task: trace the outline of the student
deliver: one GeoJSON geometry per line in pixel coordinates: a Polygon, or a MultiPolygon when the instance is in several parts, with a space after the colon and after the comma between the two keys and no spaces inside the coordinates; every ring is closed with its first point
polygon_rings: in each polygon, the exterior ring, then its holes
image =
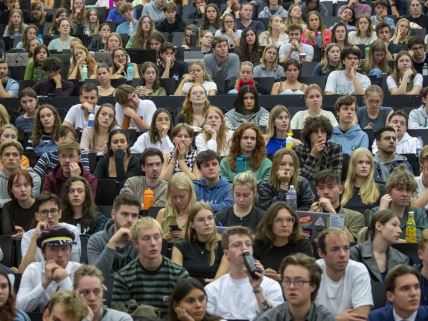
{"type": "Polygon", "coordinates": [[[36,115],[36,108],[40,106],[38,106],[38,99],[37,94],[30,86],[21,90],[18,97],[19,104],[23,112],[21,115],[16,118],[15,123],[16,128],[26,134],[31,134],[33,129],[33,125],[36,115]]]}
{"type": "Polygon", "coordinates": [[[64,316],[68,318],[63,321],[69,321],[82,320],[89,315],[89,309],[80,295],[75,292],[67,291],[60,291],[55,293],[53,297],[49,302],[46,308],[43,313],[43,321],[52,321],[57,320],[64,317],[64,316]]]}
{"type": "MultiPolygon", "coordinates": [[[[423,39],[416,37],[410,37],[408,41],[408,46],[409,50],[412,54],[412,58],[413,66],[417,72],[417,73],[422,74],[423,72],[424,67],[428,67],[428,56],[426,53],[425,44],[423,39]]],[[[428,18],[427,20],[427,28],[428,26],[428,18]]]]}
{"type": "Polygon", "coordinates": [[[342,48],[338,44],[333,42],[329,44],[325,47],[325,53],[319,64],[317,64],[313,70],[312,76],[327,76],[333,71],[337,70],[341,67],[340,56],[342,48]]]}
{"type": "Polygon", "coordinates": [[[356,31],[351,31],[348,36],[348,40],[351,45],[364,45],[368,46],[372,44],[377,38],[376,34],[373,30],[370,17],[363,16],[356,19],[356,31]]]}
{"type": "Polygon", "coordinates": [[[279,63],[278,52],[278,48],[274,45],[267,45],[264,49],[260,64],[255,66],[253,70],[253,77],[257,78],[268,77],[272,77],[275,79],[281,79],[284,75],[284,68],[279,63]]]}
{"type": "Polygon", "coordinates": [[[176,59],[175,54],[176,50],[173,44],[169,42],[165,42],[161,44],[160,53],[160,62],[158,65],[160,77],[162,79],[174,78],[177,81],[182,78],[184,74],[188,71],[188,67],[187,63],[180,61],[176,59]]]}
{"type": "Polygon", "coordinates": [[[412,205],[418,208],[423,208],[428,209],[428,188],[427,190],[428,183],[427,178],[428,180],[428,147],[426,146],[422,148],[422,149],[418,157],[419,160],[420,176],[415,176],[415,179],[418,185],[418,188],[412,205]]]}
{"type": "Polygon", "coordinates": [[[265,27],[263,23],[261,21],[257,21],[252,19],[253,15],[253,6],[251,3],[247,2],[243,2],[240,6],[239,17],[240,18],[237,22],[237,29],[242,30],[246,29],[247,28],[252,28],[257,32],[255,33],[259,34],[264,31],[265,31],[265,27]]]}
{"type": "Polygon", "coordinates": [[[13,98],[18,96],[19,88],[19,83],[15,80],[10,77],[9,76],[9,69],[8,64],[6,60],[2,58],[0,58],[0,98],[13,98]]]}
{"type": "Polygon", "coordinates": [[[120,13],[125,19],[125,21],[120,24],[116,27],[116,31],[118,34],[132,36],[136,31],[138,27],[138,20],[134,18],[134,8],[132,4],[130,3],[126,3],[121,7],[120,12],[120,13]]]}
{"type": "Polygon", "coordinates": [[[16,298],[14,294],[14,290],[11,282],[5,268],[1,268],[0,271],[0,280],[1,290],[2,299],[0,303],[0,317],[2,320],[19,321],[29,321],[31,320],[25,312],[21,310],[16,308],[16,298]]]}
{"type": "Polygon", "coordinates": [[[371,16],[371,21],[373,26],[377,26],[378,24],[382,22],[388,24],[388,26],[392,29],[396,28],[395,27],[395,23],[393,18],[389,17],[388,16],[388,12],[389,4],[387,0],[377,0],[374,4],[374,9],[376,14],[371,16]]]}
{"type": "Polygon", "coordinates": [[[422,91],[421,95],[422,97],[422,104],[419,108],[410,110],[408,128],[411,129],[421,129],[428,128],[428,98],[427,100],[428,92],[428,87],[425,87],[422,91]]]}
{"type": "Polygon", "coordinates": [[[279,62],[283,63],[289,60],[293,59],[297,61],[301,61],[312,62],[314,54],[314,50],[312,46],[304,43],[301,43],[302,29],[300,25],[293,24],[288,27],[289,43],[281,45],[279,49],[279,62]]]}
{"type": "Polygon", "coordinates": [[[408,51],[400,51],[397,55],[394,65],[394,69],[391,75],[387,76],[387,83],[388,89],[391,95],[419,95],[423,85],[423,79],[422,75],[415,70],[412,64],[412,58],[408,51]]]}
{"type": "Polygon", "coordinates": [[[173,2],[167,2],[165,6],[163,8],[165,16],[165,19],[161,20],[158,24],[157,26],[157,30],[161,32],[184,32],[186,25],[186,24],[178,13],[176,4],[173,2]]]}
{"type": "MultiPolygon", "coordinates": [[[[38,81],[33,87],[37,94],[41,96],[55,95],[56,96],[71,96],[74,89],[74,86],[72,82],[62,79],[61,72],[62,67],[63,63],[59,58],[55,57],[48,57],[45,62],[43,66],[43,70],[48,74],[48,80],[38,81]]],[[[0,89],[0,95],[1,93],[1,87],[0,89]]]]}

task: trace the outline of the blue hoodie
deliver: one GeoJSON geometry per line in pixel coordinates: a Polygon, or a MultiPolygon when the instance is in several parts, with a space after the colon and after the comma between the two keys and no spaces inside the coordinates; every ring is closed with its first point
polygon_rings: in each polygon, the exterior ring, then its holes
{"type": "Polygon", "coordinates": [[[369,148],[369,140],[367,134],[362,130],[358,124],[356,124],[346,132],[342,132],[340,128],[337,126],[333,128],[333,133],[331,137],[330,141],[342,146],[342,152],[345,154],[351,155],[354,150],[360,147],[369,148]]]}
{"type": "Polygon", "coordinates": [[[225,180],[220,177],[219,181],[216,185],[212,186],[207,186],[204,177],[198,180],[194,180],[193,183],[195,187],[196,197],[197,201],[203,201],[210,205],[216,214],[217,213],[225,208],[232,206],[234,202],[232,197],[231,190],[231,185],[225,180]]]}

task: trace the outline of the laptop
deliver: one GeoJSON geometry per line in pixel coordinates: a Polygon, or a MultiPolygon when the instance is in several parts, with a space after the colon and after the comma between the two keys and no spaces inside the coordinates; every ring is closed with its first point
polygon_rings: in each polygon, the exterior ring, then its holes
{"type": "Polygon", "coordinates": [[[301,211],[297,211],[297,213],[302,230],[303,234],[313,242],[323,230],[330,227],[334,227],[342,229],[344,228],[345,214],[335,214],[316,212],[301,211]]]}
{"type": "Polygon", "coordinates": [[[11,53],[7,52],[5,55],[6,63],[7,61],[8,66],[26,66],[28,62],[28,54],[25,52],[19,52],[11,53]]]}

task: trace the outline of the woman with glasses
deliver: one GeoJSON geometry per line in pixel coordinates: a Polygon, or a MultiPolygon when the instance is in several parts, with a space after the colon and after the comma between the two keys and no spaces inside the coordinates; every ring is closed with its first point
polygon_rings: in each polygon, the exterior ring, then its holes
{"type": "Polygon", "coordinates": [[[254,67],[253,72],[253,78],[268,77],[274,77],[276,81],[276,79],[281,79],[284,75],[284,70],[283,66],[279,64],[278,48],[274,45],[267,45],[264,49],[260,64],[254,67]]]}
{"type": "Polygon", "coordinates": [[[234,15],[230,14],[231,13],[228,13],[224,14],[221,20],[221,24],[220,29],[217,30],[214,35],[216,37],[221,37],[227,39],[230,48],[237,47],[239,46],[242,30],[237,30],[236,27],[236,21],[234,15]]]}
{"type": "Polygon", "coordinates": [[[104,305],[104,294],[106,289],[104,283],[104,278],[102,273],[98,268],[93,265],[81,265],[74,273],[73,284],[73,288],[80,296],[91,311],[94,317],[93,320],[106,321],[133,321],[132,317],[126,313],[114,309],[108,308],[104,305]]]}
{"type": "Polygon", "coordinates": [[[377,212],[372,218],[368,229],[362,229],[365,233],[365,241],[361,244],[356,245],[351,248],[351,259],[355,261],[363,263],[367,269],[373,282],[383,282],[389,270],[400,264],[409,265],[409,258],[405,255],[392,247],[392,245],[400,241],[402,231],[400,225],[400,220],[397,214],[393,211],[389,209],[385,209],[377,212]]]}
{"type": "Polygon", "coordinates": [[[49,51],[54,50],[59,51],[57,52],[62,52],[62,50],[70,50],[71,46],[71,42],[74,38],[70,35],[71,29],[71,24],[68,18],[62,18],[58,21],[58,25],[59,37],[54,39],[49,42],[48,49],[49,51]]]}
{"type": "Polygon", "coordinates": [[[172,261],[178,265],[184,267],[188,271],[190,276],[196,278],[200,281],[205,284],[227,272],[227,265],[226,260],[223,256],[223,249],[221,245],[220,236],[216,231],[216,226],[213,212],[209,205],[203,202],[195,202],[189,210],[188,219],[188,223],[185,230],[185,239],[175,243],[172,252],[172,261]]]}
{"type": "Polygon", "coordinates": [[[358,108],[356,112],[358,120],[358,123],[362,129],[372,129],[375,133],[386,125],[389,116],[394,110],[390,107],[386,107],[382,106],[384,95],[382,88],[376,85],[370,85],[365,92],[364,99],[366,106],[358,108]]]}
{"type": "Polygon", "coordinates": [[[254,256],[265,268],[265,275],[280,282],[281,276],[279,273],[279,268],[281,263],[284,258],[295,253],[303,253],[313,257],[313,252],[311,244],[309,240],[302,236],[300,226],[299,220],[296,214],[289,205],[284,202],[279,201],[271,205],[264,214],[258,225],[253,248],[254,256]]]}

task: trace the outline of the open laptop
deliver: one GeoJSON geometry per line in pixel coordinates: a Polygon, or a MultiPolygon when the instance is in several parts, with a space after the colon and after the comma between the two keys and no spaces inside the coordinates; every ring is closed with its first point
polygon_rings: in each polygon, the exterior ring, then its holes
{"type": "Polygon", "coordinates": [[[342,229],[344,228],[345,214],[335,214],[316,212],[301,211],[297,211],[297,213],[302,230],[303,234],[312,241],[316,239],[321,232],[323,230],[329,227],[334,227],[342,229]]]}

